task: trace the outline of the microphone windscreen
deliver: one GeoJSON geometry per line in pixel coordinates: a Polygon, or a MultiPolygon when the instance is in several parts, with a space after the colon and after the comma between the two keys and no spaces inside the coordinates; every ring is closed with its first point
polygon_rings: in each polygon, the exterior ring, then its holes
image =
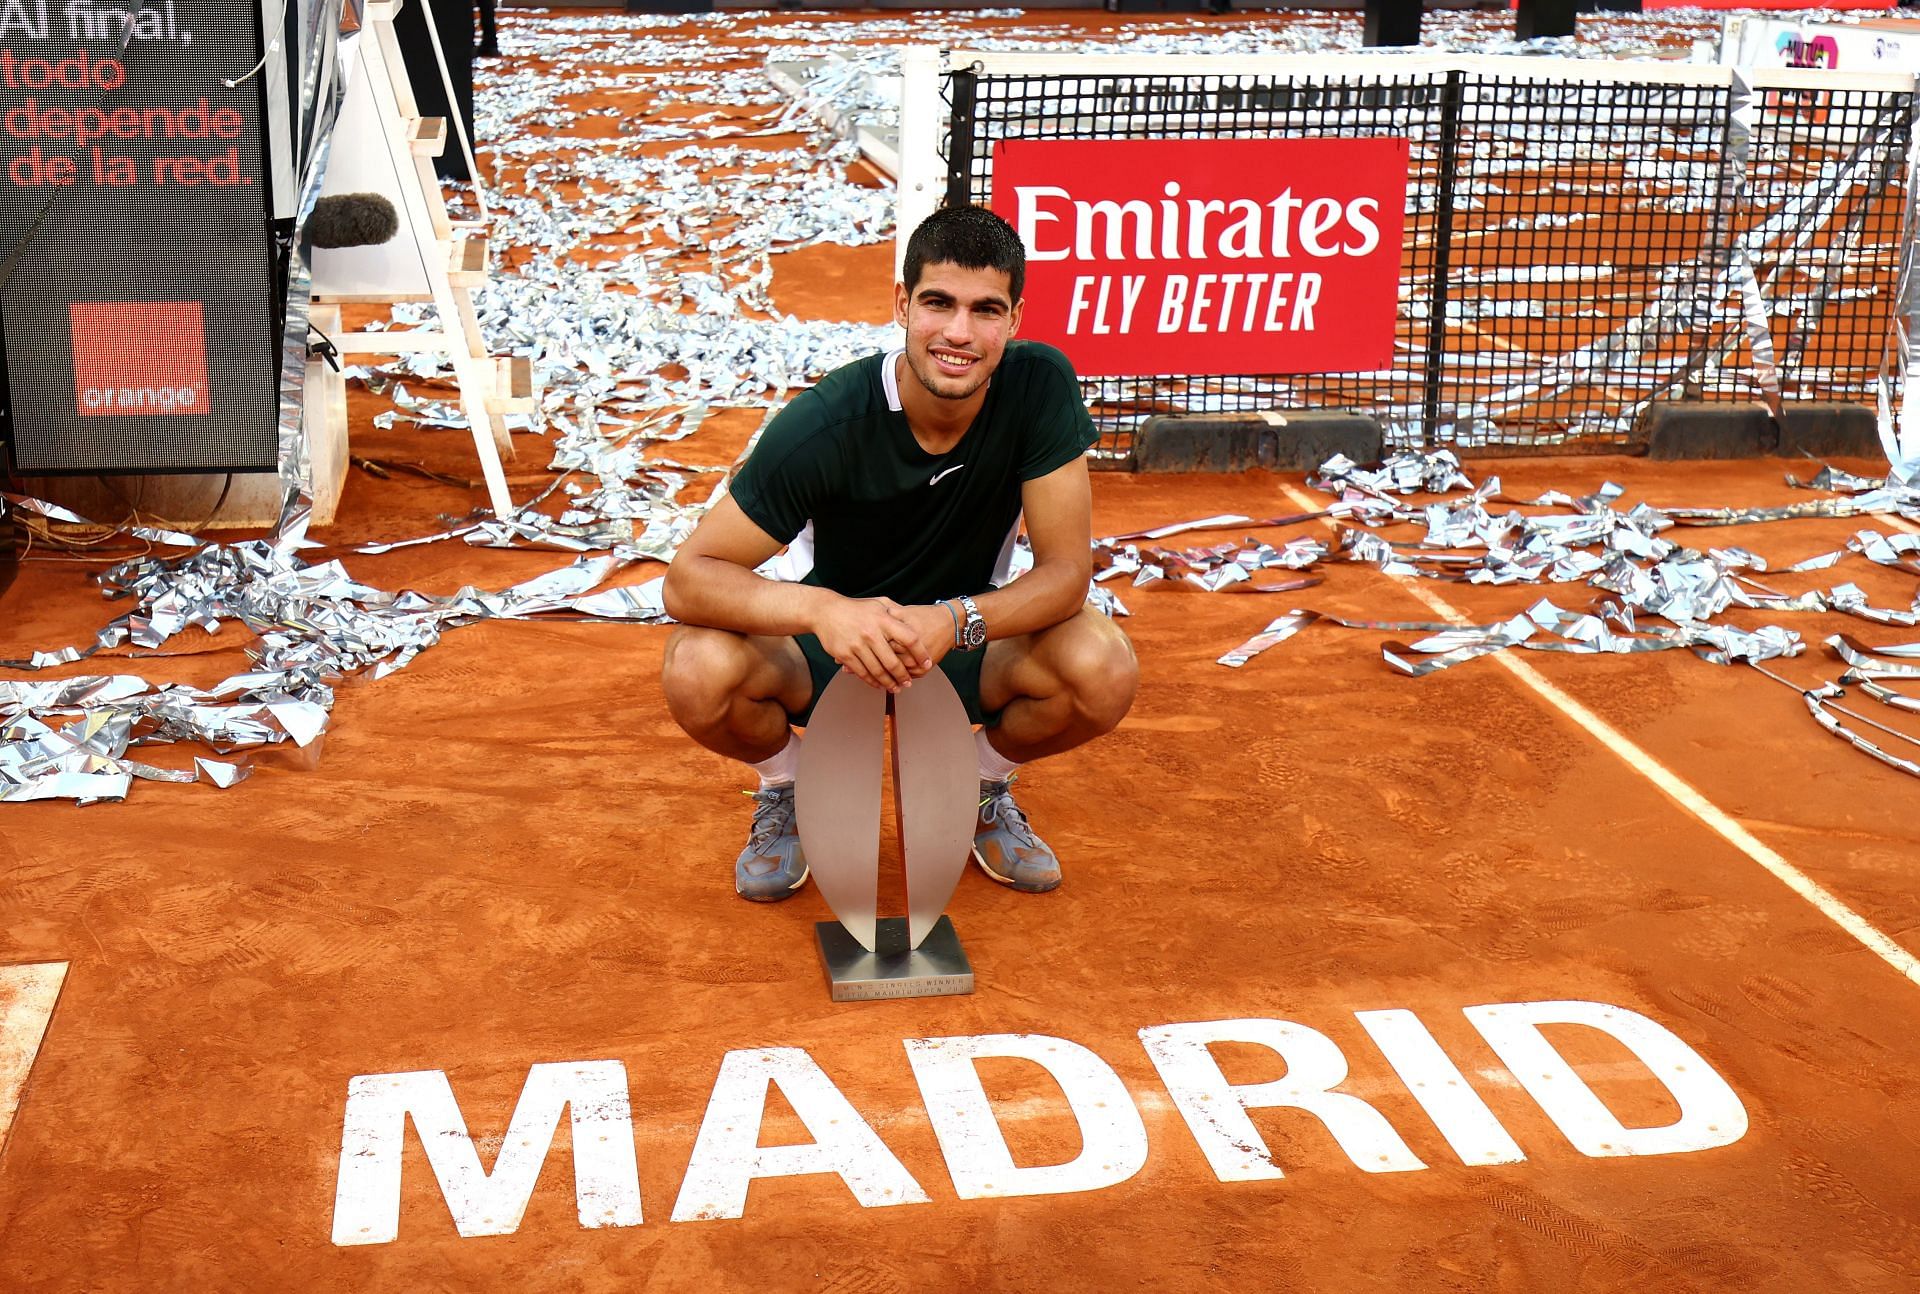
{"type": "Polygon", "coordinates": [[[393,238],[399,228],[399,216],[392,202],[382,195],[369,193],[354,193],[319,197],[308,220],[305,230],[312,246],[319,248],[343,248],[383,244],[393,238]]]}

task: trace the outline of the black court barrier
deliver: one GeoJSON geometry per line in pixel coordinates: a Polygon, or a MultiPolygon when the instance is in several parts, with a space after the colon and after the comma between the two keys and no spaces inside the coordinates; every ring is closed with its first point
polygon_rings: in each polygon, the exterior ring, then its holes
{"type": "Polygon", "coordinates": [[[1003,140],[1205,139],[1386,136],[1408,140],[1409,164],[1394,360],[1390,368],[1344,373],[1161,374],[1084,380],[1086,398],[1103,435],[1095,457],[1124,461],[1137,423],[1148,414],[1339,409],[1378,417],[1390,444],[1501,453],[1631,450],[1640,413],[1658,399],[1875,402],[1897,301],[1916,98],[1913,76],[1542,58],[1367,55],[1311,58],[953,53],[908,66],[902,145],[912,145],[916,113],[937,118],[926,160],[902,155],[903,221],[916,185],[954,202],[992,202],[994,145],[1003,140]],[[915,110],[914,66],[938,68],[928,105],[915,110]]]}

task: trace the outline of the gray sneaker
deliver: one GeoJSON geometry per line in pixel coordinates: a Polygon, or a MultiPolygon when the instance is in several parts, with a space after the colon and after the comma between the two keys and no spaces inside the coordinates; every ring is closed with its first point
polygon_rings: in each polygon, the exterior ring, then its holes
{"type": "Polygon", "coordinates": [[[795,824],[795,797],[792,783],[750,793],[756,803],[748,845],[737,858],[735,874],[736,891],[743,897],[756,902],[773,902],[788,898],[803,885],[809,874],[795,824]]]}
{"type": "Polygon", "coordinates": [[[1011,797],[1011,779],[981,783],[981,800],[973,850],[973,858],[992,879],[1024,892],[1046,892],[1061,884],[1060,865],[1052,850],[1034,834],[1025,817],[1011,797]]]}

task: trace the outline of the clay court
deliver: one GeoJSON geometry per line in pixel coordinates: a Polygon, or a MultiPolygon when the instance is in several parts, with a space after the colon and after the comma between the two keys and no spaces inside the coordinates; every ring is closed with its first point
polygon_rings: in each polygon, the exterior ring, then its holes
{"type": "MultiPolygon", "coordinates": [[[[1381,648],[1419,635],[1316,624],[1233,670],[1216,660],[1294,607],[1366,621],[1494,623],[1547,598],[1583,608],[1590,589],[1409,579],[1333,558],[1311,588],[1262,596],[1275,571],[1223,592],[1117,582],[1142,670],[1137,703],[1111,737],[1022,771],[1021,802],[1062,860],[1066,882],[1050,895],[1015,894],[970,868],[948,908],[978,976],[972,996],[832,1004],[812,941],[828,910],[813,886],[778,906],[740,902],[728,873],[747,826],[749,773],[689,743],[663,710],[658,681],[667,628],[560,617],[463,626],[390,678],[343,682],[321,747],[256,752],[251,777],[231,789],[139,783],[123,804],[29,803],[0,807],[0,964],[66,965],[0,1155],[0,1285],[9,1290],[817,1289],[832,1290],[1910,1290],[1920,1283],[1920,1200],[1909,1106],[1920,1087],[1920,827],[1914,779],[1821,730],[1800,693],[1841,674],[1825,638],[1908,643],[1916,632],[1836,612],[1727,611],[1727,625],[1788,624],[1807,648],[1758,670],[1677,650],[1618,656],[1511,650],[1418,678],[1391,669],[1381,648]],[[341,1236],[343,1177],[364,1185],[369,1142],[342,1141],[356,1079],[443,1074],[465,1127],[432,1133],[452,1163],[469,1141],[484,1172],[514,1156],[513,1115],[535,1065],[614,1077],[627,1099],[639,1194],[575,1189],[582,1140],[561,1116],[517,1226],[451,1197],[412,1119],[397,1157],[398,1212],[355,1198],[374,1231],[341,1236]],[[1714,1075],[1657,1073],[1617,1035],[1546,1012],[1540,1033],[1570,1068],[1516,1074],[1467,1007],[1589,1002],[1648,1019],[1714,1075]],[[1016,1176],[961,1193],[961,1166],[993,1162],[992,1146],[942,1144],[913,1040],[985,1038],[976,1069],[1016,1176]],[[1195,1130],[1140,1031],[1223,1021],[1208,1054],[1228,1085],[1275,1084],[1247,1113],[1263,1147],[1195,1130]],[[1145,1160],[1126,1172],[1124,1110],[1075,1104],[1044,1065],[1004,1053],[1052,1041],[1085,1072],[1113,1071],[1145,1130],[1145,1160]],[[1687,1126],[1687,1136],[1602,1145],[1551,1084],[1584,1086],[1626,1131],[1687,1126]],[[844,1173],[801,1151],[807,1171],[745,1180],[754,1119],[760,1146],[840,1146],[844,1173]],[[1721,1081],[1735,1098],[1704,1131],[1680,1101],[1721,1081]],[[1314,1101],[1315,1075],[1355,1104],[1314,1101]],[[1220,1172],[1223,1138],[1246,1172],[1220,1172]]],[[[379,590],[503,589],[565,565],[570,555],[443,543],[361,555],[354,547],[439,533],[485,501],[464,433],[373,425],[389,399],[353,390],[353,454],[426,470],[357,471],[310,564],[337,558],[379,590]]],[[[1466,461],[1515,500],[1624,487],[1614,509],[1806,504],[1807,460],[1684,463],[1588,454],[1466,461]]],[[[1223,514],[1267,519],[1332,503],[1299,472],[1171,475],[1095,473],[1095,535],[1120,535],[1223,514]]],[[[1811,517],[1667,534],[1694,547],[1736,544],[1768,559],[1767,586],[1789,596],[1851,580],[1880,608],[1913,602],[1915,574],[1848,555],[1832,571],[1782,572],[1867,528],[1915,533],[1901,517],[1811,517]]],[[[122,609],[99,598],[96,560],[36,551],[0,608],[0,660],[87,640],[122,609]]],[[[892,241],[775,254],[770,300],[795,318],[884,322],[892,241]]],[[[244,668],[252,634],[232,624],[10,680],[125,672],[206,687],[244,668]]],[[[702,500],[763,421],[761,407],[716,408],[693,435],[646,453],[696,466],[679,502],[702,500]]],[[[1335,538],[1327,518],[1184,535],[1166,545],[1335,538]]],[[[526,436],[509,476],[522,499],[553,479],[526,436]]],[[[0,1046],[34,1051],[19,994],[0,998],[0,1046]]],[[[1913,734],[1920,722],[1850,692],[1847,705],[1913,734]]],[[[628,1134],[615,1103],[588,1108],[589,1135],[628,1134]]],[[[641,586],[663,567],[639,562],[614,579],[641,586]]],[[[142,755],[175,767],[199,750],[142,755]]]]}

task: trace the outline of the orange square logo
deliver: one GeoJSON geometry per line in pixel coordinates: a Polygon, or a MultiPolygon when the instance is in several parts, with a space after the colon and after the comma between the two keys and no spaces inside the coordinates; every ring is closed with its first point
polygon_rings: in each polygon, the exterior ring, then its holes
{"type": "Polygon", "coordinates": [[[210,410],[203,311],[200,301],[168,302],[87,302],[70,304],[77,411],[82,417],[206,415],[210,410]]]}

